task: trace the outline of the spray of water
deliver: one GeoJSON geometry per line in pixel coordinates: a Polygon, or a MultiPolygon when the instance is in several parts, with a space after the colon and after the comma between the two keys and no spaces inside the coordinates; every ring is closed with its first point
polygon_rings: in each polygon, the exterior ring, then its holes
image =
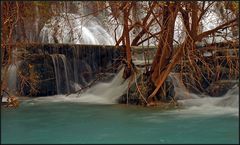
{"type": "Polygon", "coordinates": [[[115,104],[118,98],[126,92],[128,84],[128,80],[124,80],[122,77],[124,69],[121,69],[112,80],[106,83],[107,82],[100,82],[96,84],[81,94],[72,94],[67,96],[65,95],[58,95],[46,97],[40,97],[33,100],[37,101],[41,101],[46,102],[44,101],[51,102],[81,102],[95,104],[115,104]]]}
{"type": "Polygon", "coordinates": [[[180,78],[180,74],[178,73],[170,73],[169,77],[170,75],[170,77],[173,81],[174,88],[175,94],[176,95],[175,98],[179,100],[192,99],[196,99],[200,98],[207,97],[206,95],[202,94],[197,94],[199,95],[189,92],[183,83],[180,78]]]}
{"type": "Polygon", "coordinates": [[[43,28],[42,28],[40,33],[40,37],[43,43],[62,43],[83,44],[87,44],[106,45],[114,45],[114,40],[112,36],[107,32],[96,18],[95,19],[91,18],[91,20],[84,20],[84,18],[79,15],[75,14],[67,13],[62,13],[55,17],[49,20],[49,23],[46,23],[43,28]]]}
{"type": "Polygon", "coordinates": [[[185,109],[180,111],[180,113],[200,114],[211,115],[216,114],[214,115],[228,114],[236,116],[240,115],[239,114],[239,89],[237,85],[236,85],[225,94],[224,96],[220,97],[213,97],[207,96],[203,98],[196,98],[183,100],[179,100],[180,104],[181,102],[185,108],[185,109]]]}

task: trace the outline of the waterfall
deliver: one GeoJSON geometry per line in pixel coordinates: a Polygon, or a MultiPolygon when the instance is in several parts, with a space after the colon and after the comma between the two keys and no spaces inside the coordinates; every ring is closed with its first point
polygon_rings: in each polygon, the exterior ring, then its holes
{"type": "Polygon", "coordinates": [[[188,99],[190,99],[206,97],[204,94],[199,95],[192,93],[189,91],[187,89],[183,83],[183,82],[180,78],[180,73],[173,73],[173,72],[169,74],[169,76],[173,81],[174,88],[175,94],[175,98],[179,100],[188,99]]]}
{"type": "Polygon", "coordinates": [[[126,92],[128,85],[128,81],[122,78],[124,69],[123,67],[114,78],[109,82],[105,83],[101,82],[95,85],[90,88],[85,92],[79,96],[79,101],[84,102],[92,103],[109,104],[117,103],[117,99],[126,92]]]}
{"type": "Polygon", "coordinates": [[[181,80],[180,79],[180,74],[178,73],[170,73],[170,77],[173,81],[174,86],[175,96],[178,101],[184,108],[183,110],[179,110],[178,113],[189,114],[196,114],[212,115],[231,114],[235,116],[238,116],[239,110],[238,111],[239,105],[239,87],[236,85],[225,94],[224,96],[220,97],[212,97],[207,95],[201,94],[195,94],[188,91],[181,80]]]}
{"type": "Polygon", "coordinates": [[[68,94],[70,92],[70,88],[68,87],[70,87],[68,74],[67,63],[65,55],[60,55],[61,60],[62,59],[64,67],[65,78],[67,89],[68,94]]]}
{"type": "MultiPolygon", "coordinates": [[[[79,76],[78,72],[79,68],[78,62],[79,58],[79,49],[75,49],[74,47],[73,52],[74,56],[73,57],[73,65],[74,77],[74,81],[75,83],[79,83],[79,81],[78,76],[79,76]]],[[[75,90],[78,89],[77,87],[75,90]]]]}
{"type": "MultiPolygon", "coordinates": [[[[89,20],[87,20],[80,16],[80,15],[68,13],[62,13],[50,19],[49,23],[45,24],[40,33],[40,37],[43,43],[52,43],[85,44],[110,45],[114,45],[114,40],[112,36],[105,30],[101,24],[96,18],[92,18],[89,20]]],[[[72,88],[76,91],[80,89],[83,85],[87,85],[90,81],[92,72],[99,69],[95,67],[102,67],[100,66],[95,66],[95,58],[89,58],[98,56],[100,61],[100,54],[96,55],[95,52],[89,52],[88,56],[84,58],[80,57],[80,55],[83,56],[83,52],[80,52],[79,48],[73,48],[73,58],[66,58],[65,56],[59,55],[63,61],[65,78],[68,78],[68,73],[66,68],[67,64],[66,65],[66,60],[73,59],[72,66],[73,74],[70,72],[73,78],[72,82],[71,80],[65,79],[66,84],[68,92],[70,92],[69,85],[70,81],[72,88]],[[88,71],[89,75],[83,75],[84,71],[88,71]]],[[[54,68],[56,79],[56,84],[57,94],[65,92],[60,90],[62,90],[61,85],[62,80],[59,69],[61,64],[57,55],[51,56],[53,60],[54,68]]],[[[87,50],[81,48],[81,51],[91,51],[91,49],[87,50]]]]}
{"type": "Polygon", "coordinates": [[[207,96],[203,98],[191,99],[183,100],[179,100],[179,103],[183,103],[182,104],[184,107],[186,109],[181,112],[184,113],[196,114],[215,115],[228,114],[230,115],[239,116],[239,92],[238,87],[228,90],[230,92],[221,97],[215,98],[217,97],[213,97],[207,96]]]}
{"type": "Polygon", "coordinates": [[[118,98],[122,95],[124,94],[124,93],[127,89],[128,81],[126,81],[122,78],[123,72],[124,69],[121,69],[115,76],[111,81],[107,82],[100,82],[91,87],[80,95],[74,94],[73,94],[68,97],[69,101],[83,102],[87,103],[100,104],[112,104],[116,103],[118,98]]]}
{"type": "Polygon", "coordinates": [[[13,49],[11,55],[12,58],[11,63],[8,67],[7,70],[7,74],[5,74],[7,79],[6,82],[7,80],[7,87],[8,91],[9,91],[14,94],[16,93],[17,89],[17,69],[20,62],[20,61],[17,60],[17,49],[13,49]]]}
{"type": "Polygon", "coordinates": [[[65,55],[59,54],[52,54],[51,56],[54,67],[56,83],[56,89],[58,94],[66,93],[70,93],[70,86],[69,81],[68,70],[67,63],[65,55]],[[62,67],[63,65],[63,69],[62,67]],[[63,70],[64,68],[64,72],[63,70]]]}
{"type": "Polygon", "coordinates": [[[237,85],[236,85],[225,94],[224,96],[220,97],[212,97],[207,95],[201,94],[195,94],[188,91],[181,80],[180,79],[179,73],[170,73],[170,77],[173,81],[176,100],[177,99],[181,102],[186,106],[197,106],[208,105],[213,106],[232,107],[236,108],[239,106],[238,102],[239,98],[238,93],[239,93],[239,89],[237,85]]]}
{"type": "Polygon", "coordinates": [[[83,44],[89,44],[108,45],[114,45],[114,40],[110,33],[105,30],[101,24],[97,19],[98,18],[88,18],[91,20],[87,20],[80,16],[80,15],[68,13],[62,13],[58,15],[60,16],[56,16],[50,19],[49,23],[46,23],[40,32],[40,37],[42,41],[42,43],[62,43],[83,44]]]}
{"type": "Polygon", "coordinates": [[[208,96],[203,98],[194,99],[180,100],[178,101],[183,105],[185,109],[179,111],[180,113],[189,114],[195,114],[214,115],[218,115],[227,114],[235,116],[239,116],[239,89],[237,85],[236,86],[229,90],[224,96],[220,97],[212,97],[208,96]]]}
{"type": "Polygon", "coordinates": [[[52,60],[53,62],[55,74],[56,85],[56,89],[58,94],[60,93],[60,80],[59,77],[60,79],[59,75],[60,77],[59,71],[58,67],[59,68],[58,64],[59,66],[58,60],[56,56],[57,55],[51,55],[52,60]]]}
{"type": "Polygon", "coordinates": [[[11,64],[8,68],[7,73],[8,77],[7,75],[8,79],[8,88],[11,92],[15,93],[17,90],[17,65],[13,64],[11,64]]]}
{"type": "Polygon", "coordinates": [[[226,106],[235,108],[239,108],[239,86],[237,85],[235,85],[232,89],[228,90],[229,91],[214,104],[217,106],[221,106],[225,107],[226,106]]]}
{"type": "Polygon", "coordinates": [[[50,102],[48,101],[55,102],[64,102],[62,101],[69,102],[81,102],[95,104],[115,104],[117,103],[117,99],[126,92],[128,85],[128,80],[125,80],[121,77],[123,76],[124,68],[122,68],[114,77],[113,79],[107,82],[99,82],[91,87],[87,90],[84,92],[80,94],[72,94],[68,96],[64,95],[58,95],[46,97],[42,97],[36,98],[33,100],[37,101],[50,102]]]}

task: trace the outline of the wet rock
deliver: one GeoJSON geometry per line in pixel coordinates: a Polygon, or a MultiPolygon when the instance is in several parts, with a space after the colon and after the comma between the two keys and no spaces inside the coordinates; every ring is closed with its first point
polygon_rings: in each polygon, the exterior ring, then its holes
{"type": "Polygon", "coordinates": [[[76,91],[76,86],[84,87],[93,81],[97,79],[98,75],[102,73],[116,73],[118,70],[118,66],[122,63],[120,58],[124,55],[122,47],[109,46],[93,45],[82,45],[60,44],[31,44],[25,47],[24,59],[21,64],[19,68],[19,72],[25,77],[31,80],[27,81],[31,84],[27,84],[23,78],[19,78],[18,89],[21,95],[42,96],[53,95],[57,93],[56,83],[56,79],[53,62],[52,61],[51,56],[56,55],[62,55],[66,58],[67,72],[68,82],[72,83],[67,83],[64,71],[65,71],[63,60],[56,58],[56,60],[58,63],[58,70],[60,73],[56,74],[62,83],[58,86],[59,90],[64,94],[68,92],[68,88],[72,92],[76,91]],[[69,87],[66,87],[66,84],[69,84],[69,87]]]}
{"type": "MultiPolygon", "coordinates": [[[[130,87],[126,93],[127,94],[122,95],[118,100],[118,103],[122,104],[126,104],[141,105],[145,103],[143,102],[144,100],[140,98],[140,95],[137,89],[137,86],[135,82],[134,81],[133,79],[131,86],[130,84],[130,87]]],[[[138,87],[139,87],[140,80],[140,76],[137,77],[138,87]]]]}
{"type": "Polygon", "coordinates": [[[206,89],[206,91],[210,96],[214,97],[218,97],[222,96],[231,88],[236,84],[237,84],[237,79],[236,81],[232,80],[222,80],[214,82],[206,89]]]}

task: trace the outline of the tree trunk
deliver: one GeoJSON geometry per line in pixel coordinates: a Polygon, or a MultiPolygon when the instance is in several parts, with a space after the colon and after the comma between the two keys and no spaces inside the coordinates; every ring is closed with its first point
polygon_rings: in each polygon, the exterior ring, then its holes
{"type": "Polygon", "coordinates": [[[149,103],[152,99],[156,94],[160,88],[164,83],[164,82],[174,66],[180,61],[183,55],[184,49],[191,49],[189,48],[196,45],[192,44],[195,42],[193,41],[188,37],[187,37],[182,45],[179,45],[181,46],[175,49],[177,49],[175,54],[169,62],[165,67],[165,69],[161,72],[159,76],[155,82],[156,87],[155,89],[148,98],[149,103]]]}
{"type": "Polygon", "coordinates": [[[127,67],[125,68],[124,77],[125,79],[129,77],[131,74],[131,66],[132,68],[131,63],[132,65],[131,61],[132,63],[131,52],[130,42],[129,31],[128,21],[129,17],[130,7],[128,4],[129,3],[127,3],[125,8],[123,12],[124,18],[124,29],[123,33],[124,37],[123,42],[124,40],[126,54],[127,60],[127,67]]]}
{"type": "Polygon", "coordinates": [[[129,11],[127,10],[125,11],[124,12],[124,32],[125,40],[126,50],[127,58],[128,66],[127,64],[128,68],[131,68],[131,52],[130,48],[131,50],[130,45],[130,41],[129,32],[128,23],[129,11]]]}
{"type": "Polygon", "coordinates": [[[151,67],[151,74],[152,72],[151,79],[153,83],[154,81],[155,87],[157,84],[157,80],[162,72],[170,62],[171,56],[172,58],[173,46],[174,27],[175,23],[177,14],[177,12],[173,10],[177,9],[174,7],[164,6],[163,11],[163,18],[162,23],[163,25],[162,30],[160,36],[160,40],[158,45],[158,49],[151,67]]]}
{"type": "Polygon", "coordinates": [[[154,83],[155,87],[154,91],[147,97],[147,101],[151,103],[156,94],[164,83],[167,77],[175,65],[180,59],[183,51],[183,47],[178,48],[177,51],[173,57],[173,45],[174,27],[178,11],[178,6],[175,2],[175,4],[171,4],[167,1],[167,5],[163,7],[163,14],[161,24],[162,22],[162,29],[159,38],[158,50],[157,51],[152,64],[150,72],[151,74],[150,78],[152,83],[154,83]]]}

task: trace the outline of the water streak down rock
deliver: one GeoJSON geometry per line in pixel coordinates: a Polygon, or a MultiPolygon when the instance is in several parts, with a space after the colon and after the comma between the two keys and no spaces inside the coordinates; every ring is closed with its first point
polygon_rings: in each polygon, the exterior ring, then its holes
{"type": "MultiPolygon", "coordinates": [[[[36,86],[40,92],[36,93],[31,93],[30,88],[25,85],[23,86],[18,85],[18,90],[23,95],[40,96],[44,96],[56,94],[65,94],[73,92],[88,85],[90,83],[96,79],[98,74],[103,73],[115,73],[118,71],[118,67],[121,63],[121,58],[125,55],[123,51],[122,47],[111,46],[89,45],[82,45],[60,44],[31,44],[26,46],[28,57],[24,58],[18,70],[24,75],[29,77],[34,74],[46,77],[37,77],[37,80],[35,80],[36,86]],[[41,86],[45,79],[49,81],[48,85],[41,86]],[[50,68],[46,71],[41,70],[46,68],[50,68]],[[52,90],[50,91],[43,91],[44,90],[52,90]],[[30,69],[32,68],[39,68],[37,69],[30,69]]],[[[22,81],[18,81],[19,83],[22,81]]]]}

